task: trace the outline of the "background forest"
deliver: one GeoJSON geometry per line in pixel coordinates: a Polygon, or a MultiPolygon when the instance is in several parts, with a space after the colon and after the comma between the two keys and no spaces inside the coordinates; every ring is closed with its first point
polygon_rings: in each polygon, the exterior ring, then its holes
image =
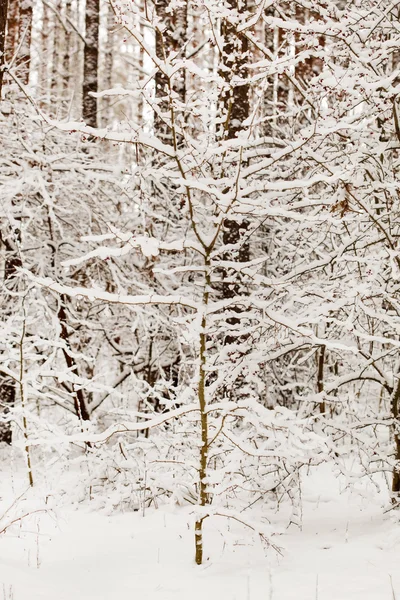
{"type": "MultiPolygon", "coordinates": [[[[0,0],[0,429],[2,470],[19,474],[22,487],[36,488],[59,504],[67,499],[106,512],[151,512],[174,504],[191,517],[194,561],[200,566],[207,558],[207,523],[222,519],[242,528],[246,544],[257,539],[269,554],[281,554],[281,530],[270,520],[279,508],[285,526],[303,527],[303,484],[307,478],[326,491],[322,472],[335,473],[346,489],[362,491],[371,486],[383,495],[380,511],[396,515],[400,483],[400,101],[400,1],[379,0],[0,0]]],[[[0,520],[0,535],[26,518],[17,505],[0,520]]]]}

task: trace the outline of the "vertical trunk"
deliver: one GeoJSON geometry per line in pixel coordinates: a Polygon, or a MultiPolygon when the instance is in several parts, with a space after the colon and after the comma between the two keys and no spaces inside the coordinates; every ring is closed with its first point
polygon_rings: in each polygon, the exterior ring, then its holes
{"type": "MultiPolygon", "coordinates": [[[[57,312],[57,316],[60,326],[60,337],[64,343],[62,350],[68,369],[75,374],[79,376],[79,370],[77,362],[73,356],[68,323],[68,315],[66,307],[68,304],[68,297],[61,293],[59,300],[59,304],[57,312]]],[[[86,421],[90,420],[90,413],[86,399],[86,393],[80,386],[76,386],[72,383],[70,392],[72,392],[75,411],[78,418],[82,421],[86,421]]],[[[52,222],[49,214],[48,217],[49,237],[54,244],[54,235],[52,222]]],[[[55,250],[53,250],[51,257],[51,266],[54,270],[56,262],[55,250]]]]}
{"type": "MultiPolygon", "coordinates": [[[[71,85],[70,84],[71,80],[70,59],[72,51],[71,43],[73,34],[69,26],[64,33],[64,43],[61,68],[62,72],[62,97],[67,107],[69,106],[70,102],[71,85]]],[[[65,9],[65,15],[67,19],[72,17],[72,13],[71,0],[66,0],[65,9]]],[[[68,107],[66,112],[68,113],[68,107]]]]}
{"type": "MultiPolygon", "coordinates": [[[[107,19],[106,23],[107,31],[107,38],[105,55],[104,66],[104,85],[105,89],[111,89],[113,84],[112,74],[113,70],[114,37],[115,20],[114,13],[111,6],[108,4],[107,11],[107,19]]],[[[104,100],[103,110],[105,125],[111,121],[111,108],[112,98],[106,97],[104,100]]]]}
{"type": "Polygon", "coordinates": [[[8,0],[3,0],[0,4],[0,101],[2,96],[2,89],[4,72],[5,58],[5,44],[6,34],[7,20],[8,4],[8,0]]]}
{"type": "MultiPolygon", "coordinates": [[[[199,372],[198,397],[200,413],[201,435],[201,439],[199,469],[199,505],[204,508],[208,503],[208,498],[206,480],[207,472],[208,450],[209,441],[208,436],[208,419],[206,395],[206,367],[207,359],[206,354],[207,332],[207,309],[209,301],[210,277],[209,273],[210,265],[209,253],[206,254],[205,261],[206,272],[203,299],[203,311],[199,340],[199,372]]],[[[203,522],[207,515],[203,515],[195,521],[195,561],[197,565],[201,565],[203,561],[203,522]]]]}
{"type": "MultiPolygon", "coordinates": [[[[60,295],[60,304],[57,315],[61,328],[60,338],[65,342],[65,346],[63,349],[64,358],[68,367],[74,374],[79,375],[78,365],[75,360],[71,355],[71,351],[70,338],[68,330],[68,321],[67,312],[65,307],[68,302],[68,298],[64,295],[60,295]]],[[[82,421],[86,421],[90,420],[90,414],[86,400],[85,393],[81,387],[73,385],[73,394],[74,406],[77,417],[82,421]]]]}
{"type": "MultiPolygon", "coordinates": [[[[140,126],[143,124],[144,109],[144,105],[143,94],[138,98],[137,109],[137,119],[140,126]]],[[[143,81],[144,61],[144,51],[142,47],[139,47],[139,58],[138,62],[139,70],[138,77],[139,83],[143,81]]],[[[139,27],[140,33],[144,38],[144,28],[142,20],[139,20],[139,27]]]]}
{"type": "MultiPolygon", "coordinates": [[[[182,7],[176,8],[170,13],[170,4],[169,0],[155,0],[156,12],[164,27],[163,33],[157,28],[156,35],[156,56],[163,61],[168,61],[176,57],[181,58],[187,38],[187,2],[184,2],[182,7]]],[[[155,115],[155,130],[158,137],[165,143],[171,143],[171,122],[172,118],[179,122],[179,118],[176,103],[174,107],[174,118],[171,113],[171,93],[174,93],[176,99],[183,104],[185,100],[186,92],[185,69],[181,69],[172,78],[168,78],[164,73],[158,71],[155,78],[156,92],[158,111],[155,115]]]]}
{"type": "MultiPolygon", "coordinates": [[[[0,441],[11,445],[12,439],[11,421],[7,420],[7,416],[10,411],[15,405],[17,393],[16,387],[16,383],[8,377],[0,377],[0,414],[3,416],[0,419],[0,441]]],[[[1,239],[5,247],[4,282],[4,290],[6,294],[8,290],[15,291],[17,287],[17,283],[16,276],[19,268],[23,265],[18,250],[18,243],[20,239],[20,231],[16,230],[13,235],[17,240],[16,244],[9,238],[1,239]]],[[[6,317],[11,315],[13,311],[12,304],[10,308],[6,306],[5,313],[6,317]]]]}
{"type": "MultiPolygon", "coordinates": [[[[222,99],[226,118],[224,123],[225,139],[235,139],[239,133],[243,130],[243,122],[249,117],[249,84],[245,82],[247,75],[247,63],[248,41],[246,37],[237,31],[237,27],[226,19],[223,20],[221,32],[223,39],[221,74],[226,83],[225,89],[222,95],[222,99]]],[[[228,7],[238,15],[244,14],[247,8],[246,2],[239,0],[229,0],[228,7]]]]}
{"type": "MultiPolygon", "coordinates": [[[[266,78],[263,94],[263,114],[264,118],[263,129],[263,135],[270,138],[273,134],[273,120],[276,110],[276,95],[275,90],[277,86],[277,78],[275,74],[266,78]]],[[[270,50],[271,54],[275,54],[275,48],[277,44],[277,38],[275,29],[271,26],[265,23],[264,36],[264,42],[267,48],[270,50]]],[[[265,10],[265,17],[273,17],[275,12],[274,7],[270,7],[265,10]]]]}
{"type": "Polygon", "coordinates": [[[6,60],[9,62],[15,53],[17,48],[18,35],[19,23],[19,4],[18,0],[8,0],[7,28],[6,60]]]}
{"type": "MultiPolygon", "coordinates": [[[[324,369],[325,357],[326,345],[321,345],[318,356],[318,361],[317,384],[317,389],[318,393],[322,393],[324,389],[324,369]]],[[[321,414],[325,413],[325,402],[321,401],[319,405],[321,414]]]]}
{"type": "Polygon", "coordinates": [[[83,118],[87,125],[97,128],[97,99],[89,94],[98,91],[98,65],[99,53],[98,49],[99,37],[99,0],[86,0],[85,25],[85,37],[86,41],[84,51],[83,99],[83,118]]]}
{"type": "Polygon", "coordinates": [[[47,5],[43,4],[42,26],[41,31],[41,59],[39,67],[39,82],[41,94],[44,103],[48,105],[49,99],[49,62],[50,56],[49,52],[50,34],[50,11],[47,5]]]}
{"type": "Polygon", "coordinates": [[[11,422],[7,420],[7,416],[9,413],[11,408],[15,405],[16,395],[16,391],[15,382],[5,377],[1,377],[0,382],[0,442],[4,442],[9,445],[11,445],[12,439],[12,433],[11,422]]]}
{"type": "MultiPolygon", "coordinates": [[[[61,73],[60,64],[60,57],[62,45],[62,38],[63,34],[61,25],[58,18],[54,17],[53,26],[53,40],[52,59],[51,82],[51,101],[54,109],[56,109],[60,98],[60,77],[61,73]]],[[[61,11],[61,2],[57,1],[56,7],[59,12],[61,11]]]]}
{"type": "Polygon", "coordinates": [[[21,44],[19,50],[18,54],[19,74],[22,81],[25,85],[29,83],[30,62],[31,58],[30,54],[32,26],[33,4],[32,0],[20,0],[19,9],[19,20],[18,39],[18,43],[21,44]]]}
{"type": "MultiPolygon", "coordinates": [[[[224,113],[224,139],[234,139],[245,129],[243,124],[249,115],[250,109],[249,95],[250,87],[246,80],[247,76],[248,48],[248,41],[246,37],[238,32],[236,26],[227,20],[223,20],[222,28],[223,44],[221,74],[226,83],[222,96],[222,101],[224,113]]],[[[223,236],[223,245],[236,245],[236,253],[235,261],[240,262],[249,261],[250,251],[249,244],[246,240],[249,225],[247,220],[226,219],[224,223],[223,236]]],[[[239,273],[235,271],[223,271],[222,295],[224,299],[230,299],[238,297],[243,293],[243,287],[239,273]]],[[[238,15],[245,13],[247,7],[246,2],[239,0],[229,0],[228,7],[238,15]]],[[[236,325],[240,320],[235,317],[227,320],[229,324],[236,325]]],[[[226,343],[233,343],[237,339],[229,334],[226,338],[226,343]]],[[[223,258],[227,260],[232,260],[231,252],[227,252],[223,258]]],[[[235,312],[241,312],[240,305],[231,308],[235,312]]]]}
{"type": "MultiPolygon", "coordinates": [[[[223,40],[221,74],[225,81],[221,100],[224,117],[222,136],[225,140],[234,139],[245,129],[244,124],[249,115],[250,108],[249,95],[249,85],[246,81],[247,73],[247,61],[248,43],[247,38],[238,32],[237,26],[224,19],[221,29],[223,40]]],[[[201,438],[199,480],[199,503],[203,508],[209,502],[205,480],[207,475],[208,445],[208,426],[206,394],[207,385],[206,376],[206,368],[207,358],[206,354],[207,332],[206,312],[208,304],[211,282],[209,272],[209,254],[206,258],[206,273],[205,290],[203,298],[203,314],[199,344],[200,348],[200,365],[198,394],[200,410],[201,430],[201,438]]],[[[248,222],[231,219],[225,219],[223,233],[223,245],[235,245],[237,253],[235,260],[242,262],[249,260],[249,244],[244,239],[248,229],[248,222]]],[[[234,273],[229,273],[225,271],[222,278],[230,277],[232,281],[223,281],[221,285],[222,294],[224,298],[239,298],[243,291],[242,279],[234,273]]],[[[199,566],[203,561],[203,522],[207,515],[203,515],[195,522],[195,534],[196,562],[199,566]]],[[[245,1],[237,0],[229,0],[228,5],[232,13],[243,14],[246,10],[247,6],[245,1]]],[[[225,344],[237,342],[237,335],[226,335],[225,344]]],[[[229,324],[235,325],[240,321],[240,317],[233,317],[227,320],[229,324]]],[[[230,309],[239,314],[241,310],[240,303],[230,309]]],[[[231,251],[224,254],[223,260],[232,260],[231,251]]]]}
{"type": "Polygon", "coordinates": [[[394,389],[391,401],[391,409],[393,421],[393,426],[395,450],[395,456],[396,464],[393,470],[392,479],[392,495],[393,493],[392,501],[395,505],[399,505],[400,481],[400,429],[399,424],[400,380],[400,376],[394,389]]]}

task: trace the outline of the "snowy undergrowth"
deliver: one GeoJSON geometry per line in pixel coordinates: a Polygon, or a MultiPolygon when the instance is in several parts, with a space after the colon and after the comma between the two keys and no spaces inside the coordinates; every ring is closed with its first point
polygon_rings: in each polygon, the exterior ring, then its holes
{"type": "MultiPolygon", "coordinates": [[[[195,566],[193,560],[193,505],[174,501],[131,507],[122,502],[111,511],[111,503],[100,505],[96,497],[84,496],[78,482],[83,473],[83,462],[76,462],[69,472],[57,471],[55,462],[35,489],[27,490],[26,475],[21,457],[14,452],[13,462],[2,473],[0,487],[0,526],[17,519],[0,537],[0,598],[18,600],[74,599],[79,600],[103,599],[108,600],[131,598],[172,600],[210,598],[223,598],[227,600],[292,599],[375,600],[395,597],[391,589],[400,590],[398,567],[400,534],[395,526],[398,520],[395,511],[389,510],[389,497],[384,476],[376,476],[374,482],[365,478],[354,488],[350,489],[332,461],[311,469],[304,469],[300,477],[302,517],[301,527],[290,525],[291,508],[287,501],[267,511],[272,530],[283,533],[278,537],[281,554],[262,545],[257,537],[236,521],[214,517],[205,523],[206,560],[202,567],[195,566]]],[[[252,508],[254,514],[266,516],[260,503],[252,508]]]]}

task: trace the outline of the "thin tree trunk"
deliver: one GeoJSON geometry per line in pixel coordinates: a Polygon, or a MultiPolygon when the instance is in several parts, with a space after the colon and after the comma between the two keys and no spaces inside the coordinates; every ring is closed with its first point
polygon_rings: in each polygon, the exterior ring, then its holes
{"type": "MultiPolygon", "coordinates": [[[[69,105],[71,88],[70,83],[71,79],[70,62],[70,58],[72,50],[71,44],[72,32],[70,28],[67,28],[64,33],[64,44],[62,62],[62,82],[63,92],[62,96],[65,103],[69,105]]],[[[72,14],[71,7],[71,0],[66,0],[65,11],[66,19],[71,18],[72,14]]]]}
{"type": "MultiPolygon", "coordinates": [[[[104,65],[104,85],[105,89],[111,89],[113,84],[113,80],[112,76],[113,68],[114,39],[115,19],[114,12],[109,4],[108,4],[106,21],[107,29],[107,38],[104,65]]],[[[112,120],[111,111],[112,97],[105,97],[103,103],[103,115],[104,124],[108,124],[112,120]]]]}
{"type": "MultiPolygon", "coordinates": [[[[53,28],[53,43],[52,58],[51,81],[51,101],[55,110],[60,99],[60,88],[61,70],[60,66],[61,64],[62,42],[63,34],[62,27],[58,19],[54,15],[53,28]]],[[[61,3],[59,0],[56,7],[59,12],[61,11],[61,3]]]]}
{"type": "Polygon", "coordinates": [[[5,55],[5,48],[6,32],[7,24],[8,4],[8,0],[2,0],[0,3],[0,101],[2,97],[2,88],[4,75],[5,55]]]}
{"type": "Polygon", "coordinates": [[[31,46],[32,20],[33,14],[33,4],[32,0],[21,0],[19,7],[19,18],[18,41],[21,45],[19,49],[18,56],[19,74],[22,81],[25,85],[29,83],[30,64],[31,56],[30,52],[31,46]]]}
{"type": "MultiPolygon", "coordinates": [[[[222,133],[224,139],[235,139],[239,133],[243,131],[244,123],[248,117],[250,108],[249,95],[249,85],[246,81],[247,71],[246,67],[248,44],[247,38],[239,33],[236,26],[225,19],[220,30],[224,39],[222,55],[223,61],[220,72],[226,83],[221,99],[225,118],[222,133]],[[243,84],[232,85],[232,80],[241,78],[243,84]]],[[[199,472],[199,503],[202,508],[209,503],[206,483],[208,454],[208,426],[206,392],[207,387],[206,374],[207,354],[206,356],[207,332],[206,311],[209,299],[209,291],[211,287],[209,255],[208,253],[205,260],[206,272],[205,290],[203,298],[203,314],[199,344],[200,348],[200,365],[198,395],[200,411],[201,431],[200,465],[199,472]]],[[[239,246],[237,257],[238,262],[248,261],[249,257],[249,244],[244,239],[248,229],[248,222],[230,219],[226,219],[224,223],[223,236],[223,244],[239,246]]],[[[224,271],[223,278],[231,277],[232,281],[222,281],[221,290],[224,298],[239,298],[243,291],[241,279],[233,281],[235,274],[224,271]]],[[[196,564],[200,565],[203,561],[203,525],[206,514],[195,521],[195,556],[196,564]]],[[[246,11],[246,3],[239,0],[229,0],[229,8],[241,13],[246,11]]],[[[228,334],[225,339],[226,344],[237,342],[237,336],[228,334]]],[[[239,317],[227,319],[228,323],[234,325],[240,321],[239,317]]],[[[240,301],[236,306],[231,309],[235,312],[241,313],[240,301]]],[[[232,260],[231,252],[227,252],[223,258],[227,260],[232,260]]]]}
{"type": "Polygon", "coordinates": [[[391,400],[391,409],[394,425],[393,423],[396,465],[393,470],[392,479],[392,494],[393,492],[392,502],[397,505],[399,503],[400,481],[400,437],[399,416],[400,408],[399,404],[400,400],[400,376],[399,378],[396,387],[395,386],[391,400]]]}
{"type": "MultiPolygon", "coordinates": [[[[317,387],[318,393],[322,393],[324,390],[324,369],[325,357],[326,345],[321,345],[318,356],[318,364],[317,383],[317,387]]],[[[320,411],[322,414],[326,412],[325,411],[326,406],[324,401],[321,401],[319,405],[320,411]]]]}
{"type": "MultiPolygon", "coordinates": [[[[138,66],[139,67],[138,78],[139,86],[144,78],[143,76],[144,66],[144,50],[140,45],[139,49],[138,66]]],[[[142,93],[138,99],[137,106],[137,120],[140,127],[143,123],[144,111],[144,101],[142,93]]],[[[139,22],[139,29],[140,33],[144,38],[144,27],[143,22],[141,19],[139,22]]]]}
{"type": "Polygon", "coordinates": [[[49,100],[49,70],[50,54],[49,50],[50,36],[50,8],[45,4],[43,4],[43,10],[41,34],[41,55],[42,59],[39,66],[39,81],[42,100],[47,106],[49,100]]]}
{"type": "MultiPolygon", "coordinates": [[[[68,298],[65,294],[61,294],[59,300],[59,304],[57,312],[57,316],[60,326],[60,338],[65,342],[62,350],[68,369],[79,377],[79,369],[72,352],[70,336],[68,324],[68,316],[66,307],[68,303],[68,298]]],[[[89,421],[91,416],[89,410],[85,392],[81,387],[72,384],[70,392],[72,392],[75,411],[78,418],[82,421],[89,421]]],[[[49,236],[54,245],[54,235],[52,222],[49,214],[48,216],[49,236]]],[[[51,257],[51,266],[54,270],[56,266],[55,252],[53,249],[51,257]]]]}
{"type": "MultiPolygon", "coordinates": [[[[70,341],[67,324],[68,322],[66,309],[65,307],[68,301],[68,297],[62,294],[60,297],[60,304],[57,315],[61,328],[60,338],[65,342],[65,347],[63,347],[63,352],[66,363],[68,367],[75,375],[79,375],[78,367],[75,360],[71,355],[70,341]]],[[[85,394],[81,387],[73,385],[73,396],[74,406],[76,414],[81,421],[86,421],[90,420],[90,413],[86,401],[85,394]]]]}
{"type": "MultiPolygon", "coordinates": [[[[207,333],[207,309],[209,301],[210,279],[209,271],[210,267],[209,251],[205,258],[206,276],[203,297],[203,313],[200,331],[199,342],[199,372],[198,395],[201,429],[201,439],[199,469],[199,505],[204,508],[209,502],[207,491],[206,478],[207,474],[208,452],[209,439],[208,438],[208,419],[206,393],[206,371],[207,357],[206,353],[207,333]]],[[[203,564],[203,523],[206,516],[204,515],[196,520],[195,525],[195,561],[197,565],[203,564]]]]}
{"type": "MultiPolygon", "coordinates": [[[[6,418],[10,411],[15,405],[17,395],[16,382],[8,377],[2,377],[0,380],[0,410],[3,417],[0,421],[0,442],[4,442],[10,445],[12,441],[12,433],[11,422],[6,418]]],[[[7,238],[0,238],[5,248],[4,282],[5,294],[7,289],[13,292],[17,286],[17,281],[16,277],[18,269],[22,267],[22,263],[16,243],[15,245],[7,238]]],[[[11,308],[6,306],[5,315],[9,317],[12,313],[12,298],[11,301],[11,308]]],[[[14,234],[19,242],[20,231],[16,230],[14,234]]]]}
{"type": "Polygon", "coordinates": [[[85,31],[84,64],[83,87],[83,118],[87,125],[97,128],[97,115],[98,105],[97,99],[89,94],[98,92],[98,73],[99,53],[98,49],[99,39],[99,0],[86,0],[85,25],[85,31]]]}

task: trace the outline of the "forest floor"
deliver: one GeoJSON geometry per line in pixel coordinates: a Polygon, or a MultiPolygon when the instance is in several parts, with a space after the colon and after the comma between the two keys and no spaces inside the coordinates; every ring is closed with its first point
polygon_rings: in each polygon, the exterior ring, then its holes
{"type": "MultiPolygon", "coordinates": [[[[304,477],[302,497],[303,512],[302,529],[292,525],[276,540],[282,550],[282,557],[271,549],[264,553],[260,546],[246,543],[246,531],[228,525],[227,520],[212,520],[205,526],[206,560],[204,566],[196,567],[193,562],[193,532],[188,523],[192,519],[189,508],[167,507],[147,511],[144,517],[139,512],[108,515],[92,510],[88,506],[70,507],[65,503],[53,513],[38,512],[15,524],[0,535],[0,600],[260,600],[395,600],[400,597],[400,517],[389,508],[387,491],[383,478],[380,492],[369,482],[360,483],[357,491],[343,490],[344,484],[336,475],[332,466],[324,465],[311,475],[304,477]]],[[[23,505],[5,513],[16,487],[15,474],[11,480],[2,473],[0,484],[0,530],[16,515],[38,510],[38,494],[24,501],[23,505]]],[[[279,513],[270,516],[274,523],[284,527],[284,516],[279,513]]]]}

